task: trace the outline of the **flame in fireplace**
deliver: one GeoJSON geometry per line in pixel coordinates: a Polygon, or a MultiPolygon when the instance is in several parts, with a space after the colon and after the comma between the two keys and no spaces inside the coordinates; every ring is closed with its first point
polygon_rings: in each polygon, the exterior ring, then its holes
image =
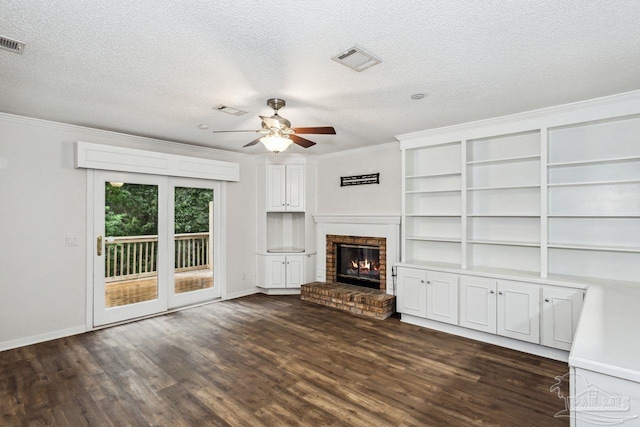
{"type": "Polygon", "coordinates": [[[370,260],[366,259],[360,261],[352,260],[350,261],[352,268],[352,269],[356,270],[365,271],[378,271],[379,269],[379,264],[377,263],[372,263],[370,260]]]}

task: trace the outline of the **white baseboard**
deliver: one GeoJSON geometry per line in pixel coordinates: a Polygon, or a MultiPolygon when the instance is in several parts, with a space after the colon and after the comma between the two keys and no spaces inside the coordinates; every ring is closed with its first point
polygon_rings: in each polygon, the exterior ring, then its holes
{"type": "Polygon", "coordinates": [[[250,289],[233,293],[229,294],[227,294],[225,300],[228,300],[238,298],[255,294],[260,292],[261,291],[257,288],[252,288],[254,289],[250,289]]]}
{"type": "Polygon", "coordinates": [[[427,319],[405,314],[401,314],[401,321],[407,323],[475,340],[488,343],[507,348],[563,362],[568,363],[569,352],[540,345],[491,334],[427,319]]]}
{"type": "Polygon", "coordinates": [[[281,289],[259,288],[259,292],[260,292],[267,295],[299,295],[301,292],[299,288],[291,289],[287,289],[283,288],[281,289]]]}
{"type": "Polygon", "coordinates": [[[83,333],[87,331],[86,327],[84,325],[62,330],[54,331],[38,335],[18,339],[10,341],[0,342],[0,352],[21,347],[53,340],[83,333]]]}

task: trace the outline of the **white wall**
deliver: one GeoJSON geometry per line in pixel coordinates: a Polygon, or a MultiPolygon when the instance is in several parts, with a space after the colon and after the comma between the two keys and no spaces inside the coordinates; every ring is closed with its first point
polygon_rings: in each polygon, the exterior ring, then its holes
{"type": "Polygon", "coordinates": [[[74,144],[77,140],[236,162],[240,164],[240,183],[227,183],[227,243],[223,243],[227,259],[227,295],[231,297],[254,292],[256,217],[256,174],[253,156],[169,143],[157,140],[8,115],[0,114],[0,350],[60,336],[83,332],[86,321],[86,284],[87,171],[74,168],[74,144]],[[79,246],[65,247],[65,236],[78,236],[79,246]]]}
{"type": "Polygon", "coordinates": [[[328,155],[317,156],[318,169],[317,204],[319,214],[401,214],[401,181],[402,177],[401,166],[401,154],[399,143],[390,143],[361,149],[350,150],[328,155]],[[380,184],[363,185],[340,187],[340,176],[346,176],[367,174],[380,172],[380,184]]]}

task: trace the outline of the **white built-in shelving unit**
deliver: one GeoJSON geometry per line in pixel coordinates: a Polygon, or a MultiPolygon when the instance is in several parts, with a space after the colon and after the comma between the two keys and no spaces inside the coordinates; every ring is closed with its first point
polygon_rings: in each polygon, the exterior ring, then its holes
{"type": "Polygon", "coordinates": [[[549,128],[548,173],[548,229],[549,273],[615,278],[621,280],[640,281],[640,116],[636,115],[549,128]]]}
{"type": "Polygon", "coordinates": [[[461,231],[462,215],[461,195],[463,191],[462,180],[463,170],[459,161],[463,144],[458,141],[435,146],[418,148],[405,158],[405,195],[404,239],[406,250],[437,262],[460,265],[462,237],[461,231]]]}
{"type": "Polygon", "coordinates": [[[471,268],[476,267],[484,267],[500,269],[513,269],[534,272],[540,272],[540,161],[540,131],[533,131],[466,140],[466,203],[467,207],[466,228],[466,266],[471,268]]]}
{"type": "Polygon", "coordinates": [[[547,278],[578,277],[640,282],[640,111],[637,95],[554,108],[481,122],[399,136],[402,145],[404,169],[402,263],[417,265],[518,276],[547,278]]]}

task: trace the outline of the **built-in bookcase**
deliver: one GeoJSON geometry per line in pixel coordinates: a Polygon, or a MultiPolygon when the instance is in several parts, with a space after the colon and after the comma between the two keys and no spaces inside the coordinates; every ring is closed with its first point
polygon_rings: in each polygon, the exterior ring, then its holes
{"type": "Polygon", "coordinates": [[[586,275],[595,277],[634,281],[640,279],[640,116],[632,116],[549,129],[548,170],[548,263],[549,273],[572,275],[586,275]]]}
{"type": "Polygon", "coordinates": [[[407,250],[420,259],[428,259],[434,262],[459,265],[461,261],[462,181],[462,170],[460,160],[462,143],[458,141],[430,147],[425,147],[414,150],[405,159],[405,226],[404,233],[407,250]]]}
{"type": "Polygon", "coordinates": [[[544,111],[400,136],[404,159],[403,262],[428,267],[446,264],[448,268],[535,278],[572,276],[640,282],[640,99],[623,99],[617,104],[589,104],[551,109],[544,111]]]}
{"type": "Polygon", "coordinates": [[[466,267],[483,267],[540,272],[540,218],[541,212],[540,161],[540,131],[535,131],[487,138],[468,140],[466,150],[467,244],[466,267]]]}

